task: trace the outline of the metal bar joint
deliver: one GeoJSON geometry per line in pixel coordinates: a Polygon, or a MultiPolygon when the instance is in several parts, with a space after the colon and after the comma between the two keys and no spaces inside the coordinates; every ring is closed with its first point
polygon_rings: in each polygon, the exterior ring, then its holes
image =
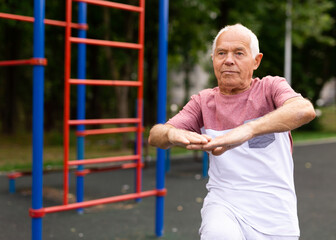
{"type": "Polygon", "coordinates": [[[47,64],[47,59],[45,58],[31,58],[30,60],[30,64],[33,65],[37,65],[46,66],[47,64]]]}
{"type": "Polygon", "coordinates": [[[45,214],[45,210],[44,208],[38,209],[34,209],[30,208],[29,211],[29,216],[33,218],[40,218],[44,217],[46,213],[45,214]]]}

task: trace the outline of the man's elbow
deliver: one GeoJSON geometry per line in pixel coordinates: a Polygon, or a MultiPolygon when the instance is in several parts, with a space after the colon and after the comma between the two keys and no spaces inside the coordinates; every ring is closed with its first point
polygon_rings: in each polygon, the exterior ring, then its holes
{"type": "Polygon", "coordinates": [[[155,135],[155,127],[157,126],[154,126],[150,131],[149,133],[148,142],[151,146],[156,146],[155,142],[156,143],[157,142],[153,139],[156,138],[152,136],[155,135]]]}
{"type": "Polygon", "coordinates": [[[308,115],[307,113],[309,120],[309,122],[316,118],[316,113],[314,109],[314,107],[309,113],[308,115]]]}
{"type": "Polygon", "coordinates": [[[313,120],[316,116],[316,113],[314,108],[310,101],[306,100],[305,101],[302,105],[300,109],[301,109],[300,113],[300,117],[303,121],[303,124],[306,124],[313,120]]]}
{"type": "Polygon", "coordinates": [[[156,141],[155,142],[154,137],[151,136],[153,135],[149,135],[148,140],[148,144],[154,147],[158,147],[158,141],[156,141]]]}
{"type": "Polygon", "coordinates": [[[151,135],[149,135],[148,140],[148,144],[152,146],[153,146],[153,144],[152,140],[151,135]]]}
{"type": "Polygon", "coordinates": [[[167,149],[169,147],[169,143],[167,139],[167,126],[163,124],[158,124],[153,126],[149,133],[148,142],[151,146],[158,147],[163,149],[167,149]]]}

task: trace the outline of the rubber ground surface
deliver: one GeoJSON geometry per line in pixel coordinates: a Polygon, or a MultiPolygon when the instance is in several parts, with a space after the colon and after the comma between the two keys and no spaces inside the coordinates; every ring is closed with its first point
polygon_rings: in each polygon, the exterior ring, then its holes
{"type": "MultiPolygon", "coordinates": [[[[295,177],[301,233],[301,240],[336,240],[336,142],[331,143],[300,145],[294,146],[295,177]]],[[[78,239],[101,240],[146,240],[157,239],[154,233],[155,219],[155,197],[148,197],[137,203],[133,201],[122,202],[88,208],[80,215],[75,211],[71,211],[48,214],[43,218],[43,239],[70,240],[78,239]]],[[[159,239],[166,240],[198,240],[198,229],[201,221],[199,212],[206,193],[205,185],[208,180],[201,177],[202,163],[191,158],[172,160],[170,172],[166,176],[166,185],[168,192],[165,201],[164,235],[159,239]]],[[[31,239],[31,219],[28,214],[28,210],[31,206],[31,177],[23,177],[16,180],[16,193],[12,194],[8,193],[8,179],[3,174],[0,178],[0,240],[20,240],[31,239]]],[[[118,171],[90,174],[85,177],[85,199],[93,199],[133,192],[133,170],[118,170],[118,171]]],[[[53,173],[44,175],[44,207],[60,205],[62,201],[62,173],[53,173]]],[[[155,164],[151,163],[144,170],[143,177],[144,181],[143,190],[150,190],[155,188],[155,164]]],[[[70,193],[74,193],[75,176],[71,174],[71,186],[70,193]]]]}

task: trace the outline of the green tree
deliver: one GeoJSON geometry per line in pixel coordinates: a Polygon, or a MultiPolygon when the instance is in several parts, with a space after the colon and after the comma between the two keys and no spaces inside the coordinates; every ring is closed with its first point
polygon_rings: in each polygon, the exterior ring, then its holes
{"type": "MultiPolygon", "coordinates": [[[[1,132],[8,134],[14,133],[15,131],[22,130],[30,124],[23,124],[31,122],[31,114],[27,113],[31,111],[31,105],[26,105],[27,101],[31,101],[31,71],[31,67],[27,66],[0,67],[0,73],[0,114],[1,132]]],[[[0,40],[2,43],[0,46],[1,60],[9,60],[28,59],[32,57],[32,49],[29,47],[32,43],[32,27],[31,23],[26,23],[10,20],[1,19],[0,24],[0,40]]],[[[0,1],[0,6],[1,12],[10,13],[14,10],[16,14],[27,15],[32,15],[32,8],[28,2],[23,2],[11,0],[0,1]]]]}
{"type": "MultiPolygon", "coordinates": [[[[184,84],[188,93],[190,72],[194,66],[200,62],[200,54],[208,51],[218,30],[228,24],[241,23],[252,29],[258,36],[261,50],[264,54],[261,66],[255,74],[261,77],[267,75],[283,75],[285,20],[285,11],[286,1],[270,0],[239,0],[173,0],[169,6],[169,69],[176,69],[185,73],[184,84]]],[[[332,64],[335,57],[335,43],[336,35],[335,28],[336,8],[333,0],[293,0],[293,87],[305,96],[315,101],[324,82],[336,74],[332,64]]],[[[0,67],[0,117],[1,131],[11,133],[18,129],[31,129],[32,75],[32,66],[0,67]]],[[[46,26],[46,56],[48,63],[45,74],[45,129],[61,129],[63,112],[64,62],[64,28],[50,26],[46,26]]],[[[137,79],[137,52],[132,50],[115,49],[87,45],[87,78],[98,79],[137,79]]],[[[151,125],[155,122],[157,78],[158,32],[158,0],[146,0],[145,39],[145,79],[144,92],[145,102],[144,115],[145,125],[151,125]]],[[[133,42],[137,42],[137,14],[128,14],[124,11],[104,8],[88,4],[88,21],[89,25],[88,38],[133,42]]],[[[115,88],[87,87],[87,118],[96,118],[130,116],[134,115],[135,103],[127,99],[133,99],[135,91],[124,88],[115,88]]],[[[18,59],[27,59],[32,57],[33,24],[16,21],[0,19],[0,39],[4,44],[0,45],[1,60],[18,59]]],[[[30,1],[0,0],[0,12],[5,12],[33,16],[33,5],[30,1]]],[[[46,1],[46,18],[61,20],[65,20],[65,3],[61,1],[46,1]]],[[[76,118],[76,88],[72,86],[71,103],[71,118],[76,118]]],[[[76,45],[72,44],[72,77],[76,78],[76,45]]],[[[77,21],[77,4],[73,3],[73,22],[77,21]]],[[[122,3],[137,5],[139,1],[127,0],[122,3]]],[[[208,72],[213,76],[210,60],[208,72]]],[[[76,36],[78,31],[73,30],[71,35],[76,36]]],[[[212,82],[213,87],[217,82],[212,82]]]]}
{"type": "Polygon", "coordinates": [[[190,89],[190,73],[195,65],[199,63],[200,53],[207,53],[212,40],[217,30],[213,23],[219,14],[218,4],[221,2],[217,0],[210,1],[180,0],[172,1],[170,8],[169,35],[169,69],[176,69],[185,73],[184,83],[186,95],[185,101],[187,103],[190,89]]]}
{"type": "MultiPolygon", "coordinates": [[[[334,1],[328,0],[293,0],[292,23],[293,21],[293,41],[292,84],[295,89],[314,101],[318,98],[319,91],[326,80],[335,75],[335,71],[331,66],[334,56],[335,36],[334,28],[335,16],[335,5],[334,1]]],[[[226,0],[221,2],[220,7],[220,14],[217,19],[217,26],[220,28],[227,24],[232,24],[238,22],[243,24],[255,32],[259,39],[260,50],[264,55],[261,65],[257,71],[255,72],[256,76],[275,75],[283,76],[284,62],[284,45],[286,10],[286,1],[282,1],[272,0],[268,1],[258,0],[252,1],[244,0],[238,1],[226,0]]]]}

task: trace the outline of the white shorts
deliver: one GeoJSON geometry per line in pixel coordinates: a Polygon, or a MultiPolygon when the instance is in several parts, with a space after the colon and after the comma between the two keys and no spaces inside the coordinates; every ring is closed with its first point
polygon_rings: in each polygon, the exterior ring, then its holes
{"type": "Polygon", "coordinates": [[[297,236],[281,236],[267,235],[260,232],[248,225],[243,221],[239,218],[237,218],[231,210],[225,206],[220,204],[213,203],[209,203],[201,209],[202,223],[199,232],[201,240],[297,240],[300,238],[297,236]]]}

